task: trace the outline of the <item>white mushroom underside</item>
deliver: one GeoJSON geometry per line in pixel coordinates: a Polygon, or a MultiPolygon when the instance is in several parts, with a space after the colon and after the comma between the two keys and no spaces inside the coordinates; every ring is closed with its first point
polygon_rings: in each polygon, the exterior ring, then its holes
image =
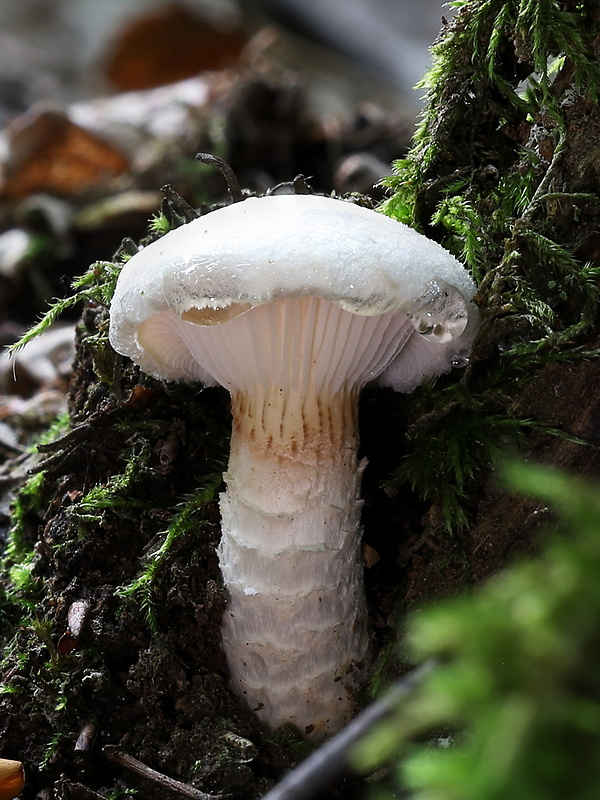
{"type": "Polygon", "coordinates": [[[156,358],[172,365],[182,360],[195,361],[201,370],[210,374],[214,381],[234,392],[251,393],[256,385],[277,386],[290,391],[308,392],[325,391],[333,396],[345,386],[361,386],[378,375],[393,358],[414,330],[404,312],[395,312],[369,317],[350,313],[329,302],[313,297],[279,299],[256,307],[222,324],[200,325],[183,320],[167,310],[138,326],[138,339],[146,352],[153,352],[156,358]],[[172,340],[169,348],[165,342],[168,336],[172,340]]]}
{"type": "Polygon", "coordinates": [[[223,625],[223,639],[234,689],[270,728],[286,723],[319,735],[338,729],[352,714],[354,698],[369,652],[360,552],[360,469],[357,463],[357,400],[360,387],[377,376],[415,332],[405,313],[393,312],[375,317],[356,316],[316,297],[275,300],[253,309],[228,322],[209,327],[195,325],[168,314],[143,327],[140,336],[146,349],[163,349],[172,330],[185,342],[189,355],[174,347],[170,357],[197,360],[222,384],[228,387],[232,396],[233,429],[226,492],[221,496],[222,540],[218,556],[229,599],[223,625]]]}
{"type": "MultiPolygon", "coordinates": [[[[161,311],[137,327],[136,338],[139,353],[137,360],[142,370],[166,379],[175,379],[185,376],[187,380],[195,380],[207,386],[223,385],[233,392],[243,372],[235,366],[242,364],[248,369],[249,381],[253,381],[252,368],[261,376],[273,363],[274,353],[285,344],[283,339],[272,340],[272,334],[278,335],[278,323],[272,311],[265,316],[265,309],[272,308],[282,311],[294,298],[290,298],[255,307],[250,316],[244,313],[224,323],[216,325],[199,325],[181,318],[171,310],[161,311]],[[263,321],[250,336],[249,322],[254,326],[258,312],[263,321]]],[[[355,341],[360,341],[363,333],[372,347],[378,343],[370,337],[376,319],[392,317],[402,321],[403,338],[396,348],[396,357],[383,353],[382,367],[363,378],[363,383],[375,380],[383,385],[392,385],[396,390],[410,392],[427,378],[449,371],[456,357],[468,352],[471,337],[459,335],[447,341],[421,335],[414,328],[415,321],[400,310],[376,317],[365,317],[349,313],[328,302],[322,301],[329,310],[329,317],[338,316],[346,321],[340,325],[338,337],[343,339],[345,327],[352,320],[352,333],[355,341]]],[[[339,360],[338,338],[329,331],[326,341],[314,342],[313,350],[319,351],[319,366],[327,379],[333,382],[332,366],[339,360]]],[[[287,342],[297,325],[308,324],[313,339],[323,333],[312,329],[312,312],[308,309],[306,317],[301,314],[288,321],[287,342]]],[[[279,370],[294,371],[298,368],[295,381],[301,372],[307,377],[308,373],[295,354],[280,364],[279,370]]],[[[307,336],[302,357],[311,357],[310,340],[307,336]]],[[[273,374],[273,382],[279,377],[273,374]]],[[[325,322],[322,314],[321,325],[325,322]]]]}
{"type": "Polygon", "coordinates": [[[138,332],[153,320],[199,313],[206,318],[202,324],[223,322],[230,312],[260,306],[280,298],[319,297],[360,316],[376,316],[399,310],[413,318],[413,327],[436,341],[410,337],[409,350],[423,349],[423,365],[415,363],[412,372],[395,363],[381,377],[381,382],[400,391],[410,391],[425,377],[449,370],[454,353],[469,350],[476,327],[477,311],[471,300],[476,287],[462,265],[438,244],[390,218],[350,202],[312,195],[283,195],[249,199],[221,208],[178,228],[139,251],[123,266],[111,305],[110,341],[117,352],[130,357],[147,373],[166,380],[198,380],[210,386],[218,382],[205,365],[193,360],[176,342],[177,331],[170,320],[164,328],[171,342],[164,341],[165,351],[170,350],[175,358],[171,363],[156,338],[152,352],[145,351],[138,332]]]}

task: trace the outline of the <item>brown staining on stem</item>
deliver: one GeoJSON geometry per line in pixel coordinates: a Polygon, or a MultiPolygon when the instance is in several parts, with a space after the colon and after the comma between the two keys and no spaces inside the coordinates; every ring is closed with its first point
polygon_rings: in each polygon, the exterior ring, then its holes
{"type": "Polygon", "coordinates": [[[250,395],[240,392],[232,395],[233,436],[245,439],[249,447],[258,452],[269,452],[272,457],[287,458],[317,465],[324,462],[330,463],[334,453],[355,448],[357,436],[356,427],[356,392],[345,390],[334,396],[322,394],[303,396],[297,391],[281,394],[278,387],[270,387],[267,391],[261,390],[250,395]]]}

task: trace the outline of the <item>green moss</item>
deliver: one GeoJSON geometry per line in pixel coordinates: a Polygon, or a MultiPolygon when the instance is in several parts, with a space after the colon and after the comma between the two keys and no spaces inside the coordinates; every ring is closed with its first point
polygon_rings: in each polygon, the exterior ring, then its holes
{"type": "Polygon", "coordinates": [[[33,604],[37,596],[39,596],[39,586],[32,575],[32,571],[34,563],[33,552],[22,559],[19,563],[12,566],[9,571],[9,577],[15,594],[26,603],[33,604]]]}
{"type": "MultiPolygon", "coordinates": [[[[573,89],[584,92],[595,102],[600,86],[600,69],[594,54],[594,39],[598,26],[596,10],[587,2],[568,3],[551,0],[460,0],[451,4],[457,9],[456,19],[444,32],[433,47],[433,66],[419,85],[425,90],[426,107],[408,158],[397,163],[397,175],[388,183],[394,190],[394,196],[387,207],[390,212],[404,200],[405,216],[418,222],[420,194],[426,180],[433,179],[442,186],[465,176],[447,169],[453,160],[456,168],[476,167],[486,161],[488,166],[501,163],[506,148],[494,149],[495,139],[500,142],[507,125],[535,120],[541,110],[553,117],[558,128],[564,131],[563,116],[552,82],[558,73],[571,75],[573,89]],[[487,136],[477,136],[482,130],[487,136]]],[[[513,156],[520,149],[512,144],[513,156]]]]}
{"type": "Polygon", "coordinates": [[[11,525],[4,554],[4,567],[10,566],[29,559],[33,548],[30,535],[29,520],[31,515],[40,509],[42,502],[42,493],[44,486],[44,473],[37,473],[30,477],[21,488],[12,509],[11,525]]]}
{"type": "Polygon", "coordinates": [[[169,220],[164,213],[161,212],[153,216],[150,225],[150,230],[159,234],[159,235],[163,235],[167,233],[171,228],[171,224],[169,220]]]}
{"type": "Polygon", "coordinates": [[[40,765],[41,769],[45,769],[51,763],[57,752],[63,735],[57,732],[48,743],[44,752],[40,765]]]}
{"type": "Polygon", "coordinates": [[[73,294],[66,298],[55,301],[36,325],[32,326],[16,344],[9,348],[9,352],[14,353],[51,326],[63,315],[65,311],[85,301],[92,301],[104,306],[108,306],[112,297],[121,266],[111,262],[96,262],[81,276],[73,280],[72,284],[73,294]]]}
{"type": "Polygon", "coordinates": [[[394,175],[385,182],[391,191],[381,210],[437,239],[468,266],[479,287],[476,297],[483,323],[470,365],[461,373],[439,383],[435,393],[426,387],[411,400],[413,423],[409,426],[406,455],[395,479],[409,482],[422,498],[440,503],[447,527],[456,530],[469,522],[464,502],[474,477],[494,463],[497,454],[536,425],[511,413],[516,393],[548,363],[599,356],[594,340],[600,294],[600,263],[586,242],[600,219],[600,194],[594,166],[596,154],[583,132],[588,128],[592,142],[600,130],[600,115],[596,104],[600,86],[600,70],[595,51],[600,25],[600,14],[595,4],[554,0],[465,0],[454,4],[458,13],[433,48],[433,67],[422,83],[426,91],[426,107],[408,157],[396,163],[394,175]]]}
{"type": "Polygon", "coordinates": [[[421,612],[414,617],[408,634],[414,656],[420,659],[434,656],[441,661],[408,703],[360,751],[360,762],[371,769],[397,756],[397,781],[416,800],[497,800],[504,798],[531,800],[568,797],[572,800],[590,800],[600,793],[600,769],[596,755],[600,738],[600,682],[596,665],[600,640],[600,589],[597,578],[600,567],[600,494],[597,486],[585,486],[550,469],[515,463],[505,470],[512,486],[557,510],[566,530],[554,537],[540,558],[512,568],[474,593],[421,612]],[[430,736],[442,729],[454,731],[454,745],[448,748],[410,744],[415,737],[430,736]]]}
{"type": "Polygon", "coordinates": [[[93,487],[71,506],[68,513],[70,518],[80,522],[85,522],[98,524],[102,523],[105,512],[110,511],[114,513],[125,512],[133,513],[150,508],[148,502],[137,498],[135,494],[136,485],[143,479],[148,471],[147,463],[150,453],[150,446],[146,440],[139,438],[134,441],[133,445],[124,449],[123,458],[126,464],[124,472],[110,476],[105,483],[99,484],[93,487]]]}
{"type": "Polygon", "coordinates": [[[120,588],[117,593],[122,597],[133,599],[143,613],[147,623],[154,634],[158,634],[161,630],[157,619],[155,593],[158,580],[168,568],[170,558],[175,542],[185,536],[196,536],[205,524],[200,517],[208,504],[215,501],[218,488],[222,482],[222,473],[216,473],[206,483],[178,506],[167,529],[161,537],[161,540],[146,558],[146,563],[140,574],[129,584],[120,588]]]}

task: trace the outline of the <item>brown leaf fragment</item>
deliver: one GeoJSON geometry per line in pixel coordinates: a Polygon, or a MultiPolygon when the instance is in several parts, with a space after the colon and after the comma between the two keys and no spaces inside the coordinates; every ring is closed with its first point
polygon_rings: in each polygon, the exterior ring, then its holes
{"type": "Polygon", "coordinates": [[[113,86],[123,91],[145,89],[179,81],[207,70],[219,70],[235,63],[248,38],[237,29],[221,30],[180,4],[175,3],[159,11],[134,20],[114,42],[105,67],[106,76],[113,86]]]}
{"type": "Polygon", "coordinates": [[[37,192],[44,192],[67,196],[85,192],[128,170],[129,164],[124,155],[110,145],[71,121],[59,111],[42,107],[37,107],[17,118],[9,127],[6,132],[8,154],[4,163],[0,180],[0,194],[12,198],[22,198],[37,192]]]}

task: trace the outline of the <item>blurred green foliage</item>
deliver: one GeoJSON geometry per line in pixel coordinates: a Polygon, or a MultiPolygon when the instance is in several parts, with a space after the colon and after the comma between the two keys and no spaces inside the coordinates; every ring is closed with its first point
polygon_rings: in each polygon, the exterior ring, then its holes
{"type": "MultiPolygon", "coordinates": [[[[414,614],[407,638],[415,660],[436,656],[441,664],[427,677],[418,692],[360,748],[356,760],[362,769],[372,769],[394,761],[394,786],[410,790],[412,800],[596,800],[600,795],[600,566],[600,487],[588,486],[553,469],[514,462],[503,470],[510,485],[559,513],[560,525],[539,557],[512,567],[473,593],[414,614]],[[428,742],[414,744],[417,737],[428,742]]],[[[379,789],[379,800],[398,796],[393,788],[387,793],[379,789]]]]}

